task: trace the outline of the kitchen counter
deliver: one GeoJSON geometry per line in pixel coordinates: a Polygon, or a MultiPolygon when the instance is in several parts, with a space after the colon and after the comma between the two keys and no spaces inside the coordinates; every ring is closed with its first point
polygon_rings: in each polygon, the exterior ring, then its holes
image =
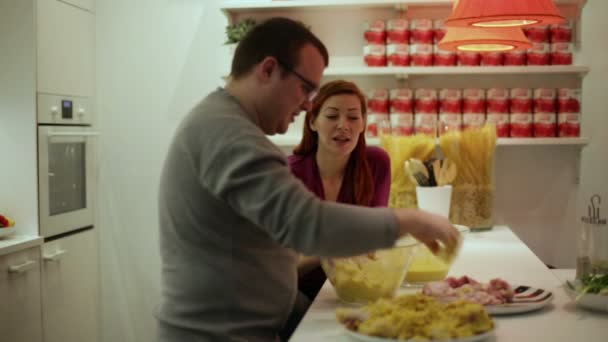
{"type": "Polygon", "coordinates": [[[43,244],[44,238],[40,236],[13,235],[12,235],[0,239],[0,256],[8,254],[22,250],[32,247],[38,246],[43,244]]]}
{"type": "MultiPolygon", "coordinates": [[[[538,311],[508,316],[495,316],[496,328],[495,335],[487,341],[603,341],[608,341],[608,313],[593,312],[575,307],[570,298],[562,287],[563,276],[574,275],[572,270],[555,274],[543,264],[539,258],[506,226],[496,226],[491,231],[471,232],[466,236],[461,253],[452,267],[449,275],[454,276],[468,275],[477,280],[486,282],[495,277],[503,278],[512,284],[527,285],[552,291],[554,295],[552,303],[538,311]]],[[[335,309],[341,305],[330,283],[327,280],[323,287],[289,341],[353,341],[343,333],[343,329],[335,319],[335,309]]],[[[417,290],[401,289],[401,293],[411,293],[417,290]]]]}

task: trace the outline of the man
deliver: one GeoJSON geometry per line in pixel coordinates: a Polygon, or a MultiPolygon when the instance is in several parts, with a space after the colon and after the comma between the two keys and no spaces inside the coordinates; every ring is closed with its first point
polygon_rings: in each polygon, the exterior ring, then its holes
{"type": "Polygon", "coordinates": [[[297,252],[310,255],[337,256],[360,254],[374,249],[392,246],[399,236],[410,233],[436,250],[439,241],[448,245],[456,242],[457,232],[446,219],[417,210],[357,207],[320,201],[290,174],[285,155],[265,136],[285,132],[298,113],[309,108],[328,62],[327,49],[303,24],[288,19],[273,18],[255,27],[237,47],[232,65],[231,78],[226,87],[210,94],[189,114],[176,132],[162,172],[159,203],[162,268],[162,302],[157,316],[159,320],[159,340],[165,342],[216,341],[276,341],[295,305],[297,289],[297,252]]]}

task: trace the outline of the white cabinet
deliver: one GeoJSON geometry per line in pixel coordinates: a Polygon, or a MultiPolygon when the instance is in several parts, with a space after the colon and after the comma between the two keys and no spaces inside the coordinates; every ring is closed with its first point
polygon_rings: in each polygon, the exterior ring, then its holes
{"type": "Polygon", "coordinates": [[[0,257],[0,340],[8,342],[42,342],[41,306],[40,275],[40,250],[37,246],[0,257]]]}
{"type": "MultiPolygon", "coordinates": [[[[95,22],[93,13],[68,3],[56,0],[37,0],[37,92],[49,94],[83,96],[90,97],[94,95],[94,34],[95,22]]],[[[91,1],[71,1],[75,3],[80,3],[84,6],[93,6],[91,1]]]]}
{"type": "Polygon", "coordinates": [[[99,262],[96,233],[95,229],[91,229],[46,243],[42,247],[43,266],[42,271],[42,312],[45,342],[94,342],[99,340],[99,262]]]}

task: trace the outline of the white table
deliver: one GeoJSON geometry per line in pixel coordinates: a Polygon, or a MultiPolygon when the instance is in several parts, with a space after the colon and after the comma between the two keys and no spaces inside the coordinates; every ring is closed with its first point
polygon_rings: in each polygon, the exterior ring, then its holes
{"type": "MultiPolygon", "coordinates": [[[[538,257],[506,226],[496,226],[491,231],[469,233],[465,239],[461,253],[450,271],[450,275],[456,276],[467,275],[484,282],[496,277],[502,278],[513,284],[528,285],[552,291],[554,295],[553,303],[538,311],[508,316],[498,316],[494,317],[497,326],[495,334],[489,341],[583,341],[588,342],[597,341],[608,342],[608,314],[589,311],[575,307],[562,287],[564,277],[573,276],[574,271],[558,271],[554,273],[544,265],[538,257]]],[[[290,340],[295,342],[302,341],[352,341],[345,333],[335,318],[335,309],[341,305],[330,283],[327,281],[301,322],[290,340]]],[[[551,236],[546,242],[551,244],[551,236]]],[[[411,290],[402,290],[406,293],[411,290]]]]}

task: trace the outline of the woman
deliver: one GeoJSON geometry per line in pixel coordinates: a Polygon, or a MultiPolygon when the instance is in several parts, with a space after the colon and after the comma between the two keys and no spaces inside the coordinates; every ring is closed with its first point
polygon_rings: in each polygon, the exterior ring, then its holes
{"type": "MultiPolygon", "coordinates": [[[[367,147],[364,135],[367,117],[365,96],[354,83],[341,80],[326,83],[313,101],[312,110],[306,113],[302,140],[289,158],[289,163],[292,173],[302,181],[308,189],[324,200],[366,206],[387,206],[390,188],[390,159],[385,151],[376,147],[367,147]]],[[[311,300],[316,296],[326,278],[319,262],[319,258],[302,256],[298,269],[300,290],[311,300]]]]}

